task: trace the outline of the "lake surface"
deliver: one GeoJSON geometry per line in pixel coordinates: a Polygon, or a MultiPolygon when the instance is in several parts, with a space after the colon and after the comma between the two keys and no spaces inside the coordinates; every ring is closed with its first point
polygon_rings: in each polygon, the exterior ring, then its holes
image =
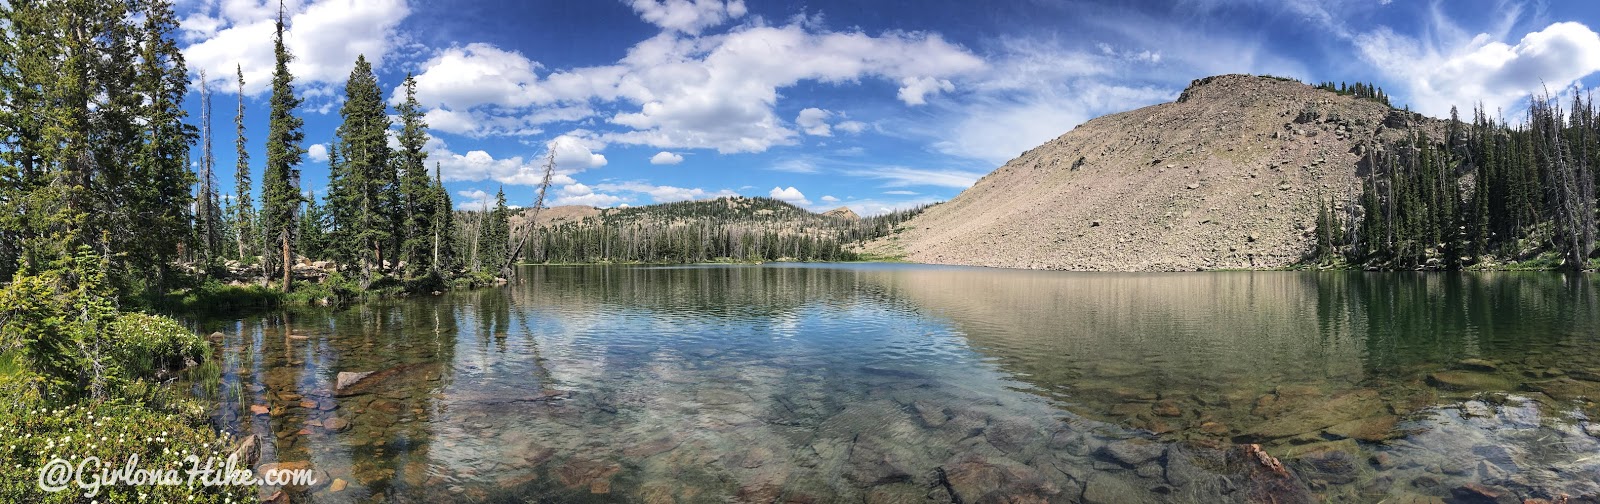
{"type": "Polygon", "coordinates": [[[583,502],[1417,502],[1600,496],[1600,278],[1543,273],[1448,274],[1269,272],[1152,274],[1066,273],[882,264],[663,267],[527,267],[513,286],[326,310],[299,310],[246,319],[198,322],[202,330],[224,332],[217,361],[189,383],[194,392],[214,402],[216,420],[236,432],[263,436],[265,461],[308,464],[339,483],[291,491],[316,502],[426,502],[448,500],[583,502]],[[340,389],[339,373],[376,373],[340,389]]]}

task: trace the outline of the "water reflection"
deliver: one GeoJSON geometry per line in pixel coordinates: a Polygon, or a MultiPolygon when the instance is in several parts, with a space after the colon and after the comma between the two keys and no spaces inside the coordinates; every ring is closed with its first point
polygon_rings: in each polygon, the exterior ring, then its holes
{"type": "Polygon", "coordinates": [[[528,267],[517,286],[208,324],[224,333],[220,380],[195,384],[196,393],[216,399],[218,421],[267,440],[267,461],[306,461],[344,484],[296,491],[317,501],[427,501],[436,499],[689,502],[762,501],[1249,501],[1264,495],[1281,501],[1455,497],[1471,484],[1521,497],[1595,494],[1600,486],[1594,398],[1600,397],[1600,318],[1594,277],[1533,274],[1459,275],[1378,275],[1338,273],[1070,274],[901,265],[660,267],[528,267]],[[1257,442],[1288,464],[1284,478],[1242,447],[1257,442]],[[377,372],[356,388],[336,390],[340,372],[377,372]]]}

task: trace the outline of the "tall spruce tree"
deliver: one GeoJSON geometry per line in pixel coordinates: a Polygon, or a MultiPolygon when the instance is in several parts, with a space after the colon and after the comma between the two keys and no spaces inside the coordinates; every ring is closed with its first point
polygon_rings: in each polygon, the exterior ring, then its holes
{"type": "Polygon", "coordinates": [[[443,185],[440,167],[436,161],[434,174],[433,191],[433,221],[430,226],[432,233],[432,246],[433,266],[441,273],[453,271],[457,266],[458,262],[455,219],[450,196],[443,185]]]}
{"type": "Polygon", "coordinates": [[[369,284],[386,261],[397,260],[390,239],[394,231],[388,203],[392,190],[390,156],[387,140],[389,121],[382,95],[370,65],[363,56],[358,56],[346,84],[346,100],[340,111],[343,120],[336,132],[336,147],[342,155],[337,164],[330,166],[330,213],[336,221],[337,239],[358,245],[353,254],[346,253],[345,261],[354,261],[360,269],[363,283],[369,284]]]}
{"type": "Polygon", "coordinates": [[[238,258],[242,263],[260,251],[260,234],[256,231],[253,198],[251,192],[251,176],[249,168],[249,155],[246,141],[244,119],[245,106],[244,79],[241,66],[236,65],[238,102],[235,119],[236,141],[235,189],[233,199],[233,219],[238,258]]]}
{"type": "Polygon", "coordinates": [[[486,219],[480,227],[478,261],[480,268],[492,274],[505,262],[509,249],[509,210],[506,204],[503,188],[497,190],[495,207],[484,216],[486,219]]]}
{"type": "Polygon", "coordinates": [[[154,274],[154,285],[145,284],[144,289],[149,294],[164,292],[171,275],[171,267],[179,251],[179,241],[172,238],[187,235],[191,225],[190,205],[194,199],[190,189],[196,180],[186,163],[190,148],[197,136],[194,127],[183,122],[187,115],[182,106],[187,91],[188,77],[182,54],[173,35],[179,27],[169,1],[155,0],[143,3],[145,7],[140,53],[140,69],[135,89],[145,103],[137,121],[145,126],[143,149],[138,155],[130,183],[122,185],[126,193],[126,199],[120,208],[131,215],[136,228],[125,229],[130,249],[127,256],[135,273],[154,274]]]}
{"type": "Polygon", "coordinates": [[[267,160],[263,181],[263,200],[261,217],[263,230],[280,252],[276,260],[282,272],[282,289],[287,292],[291,289],[292,253],[296,211],[301,196],[296,184],[298,180],[298,166],[302,160],[303,120],[294,114],[301,100],[295,96],[292,84],[293,78],[287,66],[292,58],[283,42],[283,8],[280,3],[274,42],[275,65],[272,80],[267,147],[267,160]]]}
{"type": "Polygon", "coordinates": [[[401,130],[398,135],[399,150],[395,158],[402,176],[400,186],[406,224],[397,229],[403,230],[404,238],[401,257],[406,263],[405,277],[414,278],[427,274],[437,274],[441,269],[438,260],[435,226],[437,210],[436,194],[425,165],[427,154],[423,149],[427,139],[427,125],[416,97],[414,76],[408,74],[404,81],[405,99],[397,108],[400,116],[401,130]]]}

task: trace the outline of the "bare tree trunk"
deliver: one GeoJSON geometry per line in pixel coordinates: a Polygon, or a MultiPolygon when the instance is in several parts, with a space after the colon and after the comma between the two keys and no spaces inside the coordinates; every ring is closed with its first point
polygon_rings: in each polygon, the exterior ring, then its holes
{"type": "Polygon", "coordinates": [[[511,279],[515,270],[511,268],[517,261],[532,232],[539,228],[537,217],[544,203],[546,192],[551,182],[555,166],[555,145],[551,143],[544,168],[544,172],[537,195],[532,214],[527,222],[526,228],[519,238],[516,244],[507,256],[505,263],[501,265],[499,271],[502,278],[511,279]]]}

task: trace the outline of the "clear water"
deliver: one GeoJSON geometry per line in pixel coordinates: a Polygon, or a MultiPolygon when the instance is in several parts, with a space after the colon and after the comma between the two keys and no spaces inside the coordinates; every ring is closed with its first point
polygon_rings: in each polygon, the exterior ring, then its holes
{"type": "Polygon", "coordinates": [[[216,420],[232,430],[263,436],[266,460],[307,461],[345,486],[289,490],[317,502],[543,501],[558,502],[1078,502],[1372,501],[1472,497],[1472,492],[1500,492],[1517,498],[1600,497],[1600,399],[1600,278],[1551,274],[1394,274],[1263,272],[1168,274],[1086,274],[878,264],[667,267],[528,267],[511,287],[197,324],[225,334],[213,376],[193,378],[192,390],[216,404],[216,420]],[[380,372],[344,395],[334,390],[338,372],[380,372]],[[1287,466],[1281,475],[1246,450],[1254,443],[1287,466]]]}

